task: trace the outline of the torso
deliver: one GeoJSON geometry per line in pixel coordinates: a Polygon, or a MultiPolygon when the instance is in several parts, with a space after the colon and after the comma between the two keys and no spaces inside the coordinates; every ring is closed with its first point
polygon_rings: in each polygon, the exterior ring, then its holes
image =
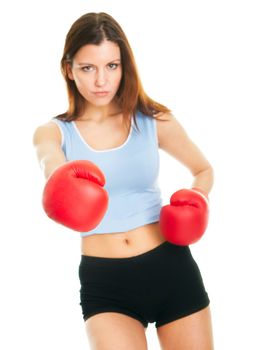
{"type": "MultiPolygon", "coordinates": [[[[83,255],[103,257],[128,257],[138,255],[154,248],[164,242],[165,240],[160,231],[159,222],[154,222],[128,231],[122,232],[95,234],[87,236],[82,238],[81,247],[81,251],[83,255]]],[[[111,118],[106,122],[99,125],[86,121],[76,121],[76,125],[82,136],[89,146],[97,150],[105,150],[121,146],[127,139],[129,132],[122,124],[122,116],[111,118]]]]}

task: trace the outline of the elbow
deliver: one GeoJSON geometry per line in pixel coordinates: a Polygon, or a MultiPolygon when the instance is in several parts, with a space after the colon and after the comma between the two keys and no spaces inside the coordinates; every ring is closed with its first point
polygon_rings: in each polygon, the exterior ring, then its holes
{"type": "Polygon", "coordinates": [[[211,164],[207,165],[209,166],[202,168],[204,169],[200,169],[200,170],[193,173],[194,178],[195,177],[201,174],[208,174],[212,176],[213,178],[214,174],[214,170],[211,164]]]}

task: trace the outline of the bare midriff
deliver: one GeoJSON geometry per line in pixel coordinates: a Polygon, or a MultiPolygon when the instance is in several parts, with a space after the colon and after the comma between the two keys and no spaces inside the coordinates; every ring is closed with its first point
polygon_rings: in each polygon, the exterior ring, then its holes
{"type": "Polygon", "coordinates": [[[81,251],[83,255],[101,257],[123,258],[126,257],[135,256],[146,252],[158,246],[165,241],[165,240],[160,231],[159,222],[154,222],[128,231],[122,232],[95,234],[83,237],[81,243],[81,251]]]}

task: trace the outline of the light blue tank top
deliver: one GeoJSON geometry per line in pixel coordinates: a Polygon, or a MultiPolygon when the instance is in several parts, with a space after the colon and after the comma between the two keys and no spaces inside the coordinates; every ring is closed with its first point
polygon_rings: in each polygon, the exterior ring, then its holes
{"type": "Polygon", "coordinates": [[[156,120],[137,111],[136,115],[136,119],[139,131],[135,127],[133,117],[128,138],[121,146],[114,148],[103,150],[96,150],[89,146],[82,136],[74,121],[70,122],[61,121],[55,118],[51,119],[59,126],[62,137],[62,148],[67,160],[88,160],[94,163],[101,169],[104,174],[106,181],[104,188],[107,190],[109,197],[108,209],[104,217],[97,227],[90,231],[86,232],[81,232],[81,237],[96,234],[119,232],[123,232],[147,224],[159,221],[160,211],[162,204],[161,192],[158,183],[159,166],[160,164],[156,124],[156,120]]]}

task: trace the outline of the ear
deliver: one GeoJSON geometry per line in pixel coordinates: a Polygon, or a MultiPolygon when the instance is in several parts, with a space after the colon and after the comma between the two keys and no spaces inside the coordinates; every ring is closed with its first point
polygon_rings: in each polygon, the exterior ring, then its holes
{"type": "Polygon", "coordinates": [[[68,77],[70,80],[74,80],[73,74],[72,71],[71,64],[70,63],[66,63],[66,69],[68,77]]]}

